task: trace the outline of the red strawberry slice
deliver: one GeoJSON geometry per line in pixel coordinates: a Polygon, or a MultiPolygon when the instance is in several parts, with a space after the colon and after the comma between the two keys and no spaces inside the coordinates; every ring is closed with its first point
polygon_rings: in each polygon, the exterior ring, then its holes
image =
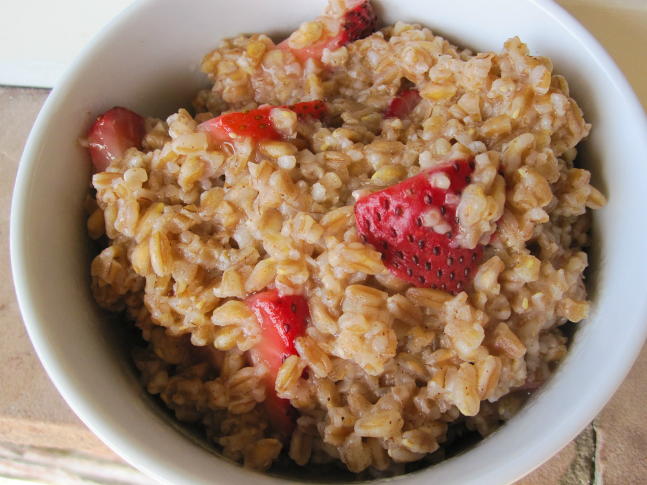
{"type": "Polygon", "coordinates": [[[358,231],[364,241],[371,244],[382,253],[384,264],[392,273],[418,287],[439,288],[455,294],[463,290],[469,283],[482,255],[482,246],[472,249],[460,248],[453,239],[458,229],[456,210],[462,189],[469,183],[474,166],[472,160],[458,160],[423,172],[398,184],[359,199],[355,206],[355,214],[358,231]]]}
{"type": "Polygon", "coordinates": [[[97,118],[87,133],[88,148],[95,168],[97,172],[104,171],[111,162],[122,157],[128,148],[135,147],[139,148],[145,135],[144,118],[130,110],[120,107],[114,107],[101,115],[97,118]]]}
{"type": "Polygon", "coordinates": [[[240,137],[250,137],[256,140],[280,139],[281,135],[275,128],[272,122],[270,114],[274,108],[286,108],[295,111],[301,119],[321,119],[327,114],[327,105],[322,101],[308,101],[289,106],[265,106],[245,112],[235,112],[224,114],[201,123],[197,129],[208,132],[214,141],[228,141],[240,137]]]}
{"type": "Polygon", "coordinates": [[[318,101],[310,101],[297,103],[289,107],[292,110],[302,119],[306,119],[310,118],[313,119],[322,120],[327,113],[327,105],[322,101],[316,100],[318,101]]]}
{"type": "Polygon", "coordinates": [[[407,89],[399,92],[397,96],[391,100],[390,104],[385,113],[385,118],[398,118],[403,119],[407,117],[419,103],[421,99],[420,95],[417,89],[411,88],[413,89],[407,89]]]}
{"type": "Polygon", "coordinates": [[[264,403],[265,409],[271,426],[282,438],[286,439],[290,437],[295,427],[298,414],[288,399],[281,398],[274,392],[273,388],[267,383],[266,397],[264,403]]]}
{"type": "Polygon", "coordinates": [[[227,141],[239,137],[250,137],[257,140],[264,139],[280,139],[281,135],[276,130],[273,125],[270,118],[270,113],[273,107],[269,106],[245,112],[238,112],[228,113],[206,121],[200,124],[198,128],[209,133],[214,141],[227,141]]]}
{"type": "Polygon", "coordinates": [[[306,299],[300,295],[279,295],[278,290],[270,290],[250,296],[247,300],[248,305],[257,318],[262,330],[262,341],[255,349],[260,352],[262,358],[270,369],[278,369],[286,358],[296,353],[294,342],[296,338],[303,335],[309,316],[309,311],[306,299]]]}
{"type": "Polygon", "coordinates": [[[342,26],[339,41],[339,46],[367,37],[377,30],[377,16],[373,7],[369,0],[365,0],[359,2],[353,7],[346,11],[342,19],[342,26]]]}
{"type": "Polygon", "coordinates": [[[336,25],[338,27],[332,29],[334,33],[330,32],[318,41],[304,48],[294,48],[289,46],[289,38],[278,44],[279,48],[292,52],[297,59],[303,63],[310,59],[321,59],[324,49],[334,50],[347,44],[369,36],[377,30],[377,16],[373,7],[369,0],[353,0],[340,18],[321,17],[317,19],[329,28],[336,25]]]}
{"type": "Polygon", "coordinates": [[[294,427],[293,410],[288,400],[279,398],[275,391],[275,381],[279,369],[286,358],[296,353],[294,342],[297,337],[304,335],[309,317],[309,311],[306,299],[299,295],[279,295],[278,290],[270,290],[250,296],[247,300],[247,304],[255,315],[261,328],[261,342],[252,349],[252,359],[256,362],[263,362],[268,368],[267,388],[265,404],[270,420],[277,431],[286,436],[290,434],[294,427]]]}

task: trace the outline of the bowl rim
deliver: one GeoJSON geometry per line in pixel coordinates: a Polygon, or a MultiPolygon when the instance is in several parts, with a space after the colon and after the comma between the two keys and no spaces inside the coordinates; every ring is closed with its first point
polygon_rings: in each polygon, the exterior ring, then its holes
{"type": "MultiPolygon", "coordinates": [[[[27,255],[22,244],[29,236],[25,229],[27,189],[29,185],[34,164],[39,155],[38,148],[40,140],[46,136],[49,118],[60,108],[69,93],[69,86],[76,76],[81,66],[90,61],[97,46],[107,41],[112,30],[126,19],[153,4],[157,0],[137,0],[108,22],[84,47],[66,69],[42,107],[32,128],[20,160],[12,197],[10,217],[10,255],[13,280],[20,311],[32,344],[49,377],[66,402],[87,427],[116,453],[144,473],[162,482],[181,483],[177,479],[182,476],[174,465],[153,461],[127,437],[113,430],[103,422],[104,418],[81,398],[74,385],[63,372],[42,332],[43,322],[32,307],[33,294],[28,284],[25,267],[27,255]]],[[[647,336],[647,305],[642,312],[646,325],[635,329],[635,337],[626,350],[624,360],[619,358],[595,393],[595,404],[580,405],[577,410],[567,413],[571,419],[560,422],[563,427],[560,439],[556,434],[550,439],[543,438],[530,448],[536,453],[526,452],[507,465],[505,473],[497,472],[497,478],[508,483],[521,478],[547,461],[580,432],[602,409],[622,383],[636,359],[647,336]]],[[[642,121],[642,130],[647,136],[647,117],[638,98],[627,79],[611,57],[592,34],[564,8],[552,0],[524,0],[540,9],[573,35],[595,62],[598,68],[613,84],[624,99],[633,119],[642,121]]],[[[254,477],[264,483],[286,483],[270,476],[254,477]]],[[[486,475],[480,483],[490,483],[486,475]]],[[[402,480],[410,475],[397,477],[402,480]]]]}

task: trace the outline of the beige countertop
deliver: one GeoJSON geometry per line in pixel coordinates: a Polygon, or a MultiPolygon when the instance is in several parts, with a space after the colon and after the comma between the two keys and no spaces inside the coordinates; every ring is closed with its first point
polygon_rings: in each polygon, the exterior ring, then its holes
{"type": "MultiPolygon", "coordinates": [[[[123,478],[118,483],[151,483],[148,479],[120,464],[117,457],[102,444],[79,420],[67,406],[49,380],[35,354],[24,329],[14,294],[9,264],[9,218],[10,200],[17,166],[26,138],[38,112],[48,94],[47,90],[0,87],[0,250],[0,332],[0,483],[4,483],[2,477],[38,477],[54,483],[91,483],[67,478],[79,476],[79,460],[86,460],[92,469],[99,462],[123,478]],[[75,451],[72,459],[51,461],[51,448],[75,451]],[[67,468],[65,478],[52,478],[42,460],[51,466],[67,468]],[[30,472],[24,467],[35,462],[42,473],[30,472]]],[[[552,459],[519,483],[524,485],[602,483],[606,485],[647,483],[647,406],[643,403],[647,392],[647,347],[619,390],[589,428],[552,459]]],[[[647,44],[647,0],[599,3],[595,0],[565,0],[560,2],[575,14],[603,43],[625,72],[643,102],[647,107],[647,63],[637,61],[644,56],[640,49],[647,44]]],[[[92,477],[92,483],[102,482],[100,474],[92,477]]]]}

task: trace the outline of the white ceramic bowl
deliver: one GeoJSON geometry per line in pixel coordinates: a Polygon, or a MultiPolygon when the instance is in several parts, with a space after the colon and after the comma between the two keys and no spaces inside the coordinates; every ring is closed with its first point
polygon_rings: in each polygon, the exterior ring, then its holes
{"type": "MultiPolygon", "coordinates": [[[[89,292],[89,253],[82,208],[90,173],[88,157],[77,141],[97,114],[117,104],[151,115],[165,116],[188,103],[198,86],[206,82],[198,70],[199,59],[221,38],[244,32],[285,32],[319,13],[326,1],[208,0],[143,0],[116,19],[86,48],[48,99],[31,134],[20,165],[11,213],[11,246],[13,274],[21,311],[37,353],[57,388],[80,418],[109,446],[133,465],[163,482],[206,484],[281,483],[277,478],[254,473],[220,459],[169,424],[168,420],[145,396],[114,331],[97,310],[89,292]]],[[[595,182],[609,197],[609,205],[595,214],[595,234],[590,281],[593,310],[588,321],[580,325],[568,356],[554,377],[511,422],[468,452],[423,471],[400,478],[400,483],[498,484],[511,482],[541,464],[568,442],[596,415],[623,379],[641,347],[647,328],[647,277],[642,259],[647,239],[644,211],[647,201],[647,131],[644,113],[624,77],[598,43],[570,16],[550,0],[377,0],[383,21],[420,21],[458,44],[484,50],[498,50],[510,36],[519,35],[535,53],[552,57],[557,71],[567,76],[574,94],[594,128],[580,159],[593,170],[595,182]]]]}

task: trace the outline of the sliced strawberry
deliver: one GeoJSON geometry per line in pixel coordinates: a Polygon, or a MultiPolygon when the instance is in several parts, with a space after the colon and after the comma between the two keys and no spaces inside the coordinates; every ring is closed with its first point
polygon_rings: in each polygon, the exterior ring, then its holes
{"type": "Polygon", "coordinates": [[[354,6],[347,10],[342,18],[342,23],[341,32],[339,40],[339,46],[367,37],[377,30],[377,15],[370,1],[366,0],[359,2],[354,6]]]}
{"type": "Polygon", "coordinates": [[[278,290],[270,290],[250,296],[247,300],[247,304],[255,315],[261,328],[261,342],[252,349],[252,357],[254,361],[264,363],[268,369],[267,386],[265,405],[272,422],[278,432],[286,436],[292,432],[294,425],[291,407],[288,400],[279,398],[275,391],[275,381],[279,369],[286,358],[296,353],[294,342],[296,338],[303,335],[309,318],[309,311],[306,299],[299,295],[279,295],[278,290]]]}
{"type": "Polygon", "coordinates": [[[322,119],[327,112],[327,105],[322,101],[308,101],[289,106],[265,106],[245,112],[235,112],[224,114],[201,123],[198,128],[209,133],[214,141],[227,141],[239,137],[250,137],[256,140],[271,139],[280,139],[281,135],[275,128],[272,122],[270,114],[274,108],[286,108],[295,111],[301,119],[322,119]]]}
{"type": "Polygon", "coordinates": [[[262,341],[255,348],[269,369],[277,371],[286,358],[296,353],[294,342],[296,338],[303,335],[309,318],[309,311],[306,299],[300,295],[279,295],[278,290],[270,290],[250,296],[247,300],[248,305],[257,318],[262,330],[262,341]]]}
{"type": "Polygon", "coordinates": [[[199,129],[208,132],[214,141],[227,141],[239,137],[250,137],[254,139],[280,139],[281,135],[274,128],[270,118],[270,113],[273,107],[269,106],[245,112],[238,112],[228,113],[206,121],[199,125],[199,129]]]}
{"type": "Polygon", "coordinates": [[[352,0],[348,5],[348,9],[339,17],[322,16],[315,20],[325,29],[321,39],[306,47],[296,48],[291,46],[290,38],[298,33],[293,34],[285,40],[278,44],[279,48],[290,51],[300,61],[304,63],[309,59],[321,59],[324,49],[335,50],[347,44],[368,36],[377,30],[377,16],[370,0],[352,0]]]}
{"type": "Polygon", "coordinates": [[[114,107],[101,115],[97,118],[87,133],[88,148],[96,171],[104,171],[111,162],[122,157],[128,148],[135,147],[140,147],[145,133],[144,118],[130,110],[120,107],[114,107]]]}
{"type": "Polygon", "coordinates": [[[403,119],[407,117],[419,103],[421,99],[420,95],[417,89],[413,88],[411,89],[407,89],[399,92],[398,95],[391,100],[390,104],[385,113],[385,118],[398,118],[403,119]]]}
{"type": "Polygon", "coordinates": [[[289,438],[294,430],[297,416],[297,412],[288,399],[280,398],[273,390],[273,385],[267,384],[266,396],[264,404],[267,415],[272,428],[284,438],[289,438]]]}
{"type": "Polygon", "coordinates": [[[472,160],[458,160],[423,172],[400,183],[362,198],[355,204],[355,214],[358,231],[364,241],[371,244],[382,253],[384,264],[395,275],[419,287],[439,288],[455,294],[459,292],[469,284],[473,273],[482,255],[482,246],[472,249],[460,248],[454,239],[458,229],[456,210],[462,189],[469,183],[473,168],[472,160]]]}
{"type": "Polygon", "coordinates": [[[315,100],[317,101],[313,101],[303,102],[297,103],[289,107],[292,110],[300,117],[298,118],[306,119],[310,118],[320,120],[324,118],[328,111],[327,106],[323,101],[315,100]]]}

